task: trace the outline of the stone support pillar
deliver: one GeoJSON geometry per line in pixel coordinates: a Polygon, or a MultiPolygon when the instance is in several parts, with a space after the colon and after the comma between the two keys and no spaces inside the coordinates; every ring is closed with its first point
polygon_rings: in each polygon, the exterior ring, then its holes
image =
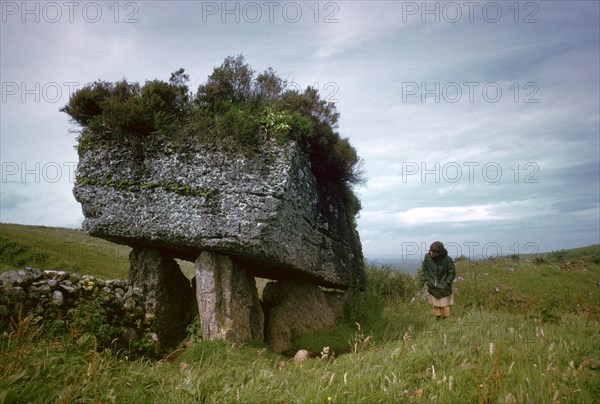
{"type": "Polygon", "coordinates": [[[186,335],[186,328],[193,318],[195,310],[194,292],[189,280],[182,273],[176,261],[159,250],[146,248],[134,248],[129,255],[130,261],[129,279],[130,287],[134,288],[141,294],[145,312],[145,320],[151,330],[157,334],[161,348],[170,348],[176,346],[186,335]]]}
{"type": "Polygon", "coordinates": [[[335,326],[336,314],[329,304],[326,295],[318,286],[295,280],[286,280],[275,282],[269,282],[263,291],[264,306],[267,319],[266,334],[266,340],[271,348],[278,353],[284,353],[292,347],[292,339],[294,335],[325,330],[335,326]]]}
{"type": "Polygon", "coordinates": [[[264,316],[258,295],[254,278],[236,266],[230,257],[212,252],[203,251],[196,260],[196,290],[203,340],[226,340],[239,343],[251,340],[262,342],[264,338],[264,316]]]}

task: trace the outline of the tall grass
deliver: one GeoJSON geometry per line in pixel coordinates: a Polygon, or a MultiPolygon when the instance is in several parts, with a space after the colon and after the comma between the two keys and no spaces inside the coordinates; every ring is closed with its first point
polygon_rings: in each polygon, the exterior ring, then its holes
{"type": "Polygon", "coordinates": [[[0,336],[0,402],[157,402],[336,403],[441,402],[517,403],[526,402],[555,403],[595,403],[600,401],[600,289],[596,284],[600,279],[600,267],[591,257],[574,267],[566,261],[538,263],[534,257],[512,258],[508,257],[476,262],[462,260],[457,263],[456,302],[451,319],[436,321],[432,310],[418,293],[415,279],[387,268],[370,267],[367,271],[369,287],[363,294],[355,296],[354,304],[369,306],[350,311],[335,330],[296,337],[295,347],[309,350],[312,358],[299,364],[287,356],[275,354],[264,344],[233,345],[225,342],[197,342],[191,347],[174,351],[160,360],[134,359],[125,351],[98,348],[99,337],[90,330],[81,331],[74,322],[61,334],[48,334],[42,320],[33,316],[18,317],[0,336]],[[364,316],[364,322],[355,321],[352,313],[364,316]]]}
{"type": "Polygon", "coordinates": [[[600,395],[598,324],[573,315],[567,316],[557,323],[543,325],[510,313],[474,311],[445,322],[437,322],[430,318],[428,308],[421,304],[414,306],[398,306],[384,314],[385,320],[395,331],[374,329],[371,344],[356,352],[299,363],[273,353],[261,345],[249,344],[239,348],[223,342],[205,342],[160,361],[130,360],[112,351],[96,352],[93,337],[72,339],[67,336],[52,340],[38,337],[32,340],[29,333],[35,325],[24,319],[22,330],[2,339],[0,374],[0,402],[51,402],[55,401],[140,402],[364,402],[557,402],[595,403],[600,395]],[[413,325],[413,318],[426,318],[421,327],[413,325]]]}

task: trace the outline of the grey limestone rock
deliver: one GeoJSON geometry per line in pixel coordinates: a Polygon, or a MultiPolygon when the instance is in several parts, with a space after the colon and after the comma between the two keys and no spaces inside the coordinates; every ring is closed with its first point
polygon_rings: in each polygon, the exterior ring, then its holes
{"type": "MultiPolygon", "coordinates": [[[[189,281],[184,276],[175,260],[161,251],[153,249],[140,249],[132,249],[130,256],[131,267],[130,265],[129,278],[133,292],[138,288],[141,292],[141,298],[144,310],[146,323],[157,333],[162,348],[176,346],[185,335],[186,328],[195,314],[195,303],[194,294],[189,281]]],[[[125,303],[126,309],[132,310],[131,304],[127,298],[125,303]]]]}
{"type": "Polygon", "coordinates": [[[62,306],[64,303],[64,297],[62,292],[58,290],[55,290],[52,295],[52,304],[56,305],[57,306],[62,306]]]}
{"type": "Polygon", "coordinates": [[[196,261],[197,296],[202,335],[204,340],[227,340],[238,343],[251,340],[262,342],[264,338],[264,317],[254,278],[240,269],[229,257],[210,252],[202,252],[196,261]]]}
{"type": "Polygon", "coordinates": [[[42,270],[38,268],[29,267],[18,271],[20,278],[20,285],[27,285],[42,278],[44,274],[42,270]]]}
{"type": "Polygon", "coordinates": [[[159,135],[146,139],[135,147],[128,145],[95,146],[81,153],[74,195],[81,204],[85,218],[83,228],[92,235],[130,246],[168,250],[172,256],[194,261],[202,251],[211,251],[232,257],[240,267],[250,275],[274,279],[296,278],[320,285],[345,289],[353,285],[364,287],[363,255],[359,237],[341,199],[320,189],[311,170],[310,161],[294,142],[282,146],[273,141],[266,141],[259,147],[242,152],[236,149],[200,143],[183,147],[159,135]]]}
{"type": "Polygon", "coordinates": [[[20,277],[17,271],[11,270],[13,271],[8,271],[1,274],[0,275],[0,282],[5,286],[19,285],[20,283],[20,277]]]}
{"type": "Polygon", "coordinates": [[[265,337],[270,346],[275,352],[282,353],[290,350],[292,337],[299,334],[324,330],[333,327],[336,321],[336,314],[329,304],[324,292],[317,286],[293,280],[273,282],[268,283],[263,291],[263,299],[267,322],[266,333],[265,337]]]}

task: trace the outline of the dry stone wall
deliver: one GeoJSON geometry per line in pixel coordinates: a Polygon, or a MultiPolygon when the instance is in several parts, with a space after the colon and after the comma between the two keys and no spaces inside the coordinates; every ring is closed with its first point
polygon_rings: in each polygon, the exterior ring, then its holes
{"type": "Polygon", "coordinates": [[[100,292],[108,299],[113,299],[121,303],[125,311],[134,315],[139,315],[141,307],[139,303],[140,291],[130,287],[126,280],[119,279],[113,280],[104,280],[91,276],[54,270],[43,270],[31,267],[27,267],[18,271],[8,271],[0,274],[0,315],[5,316],[13,312],[21,305],[25,310],[33,309],[34,313],[41,315],[50,307],[60,308],[66,310],[73,307],[79,299],[96,291],[100,292]]]}
{"type": "Polygon", "coordinates": [[[123,279],[105,280],[91,276],[54,270],[44,270],[32,267],[28,267],[17,271],[8,271],[0,274],[0,321],[7,326],[19,318],[31,313],[46,319],[57,319],[64,318],[70,310],[75,308],[82,299],[88,299],[96,296],[112,307],[120,319],[120,324],[126,328],[139,328],[135,324],[146,325],[146,313],[142,290],[131,285],[128,281],[123,279]]]}

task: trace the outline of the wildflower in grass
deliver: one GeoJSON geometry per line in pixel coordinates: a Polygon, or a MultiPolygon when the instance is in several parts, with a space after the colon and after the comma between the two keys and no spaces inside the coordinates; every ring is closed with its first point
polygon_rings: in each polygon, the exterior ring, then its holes
{"type": "Polygon", "coordinates": [[[145,322],[147,323],[151,323],[156,317],[155,313],[145,313],[145,322]]]}
{"type": "Polygon", "coordinates": [[[84,276],[83,281],[83,289],[86,291],[91,291],[93,290],[95,285],[94,281],[91,277],[87,276],[84,276]]]}

